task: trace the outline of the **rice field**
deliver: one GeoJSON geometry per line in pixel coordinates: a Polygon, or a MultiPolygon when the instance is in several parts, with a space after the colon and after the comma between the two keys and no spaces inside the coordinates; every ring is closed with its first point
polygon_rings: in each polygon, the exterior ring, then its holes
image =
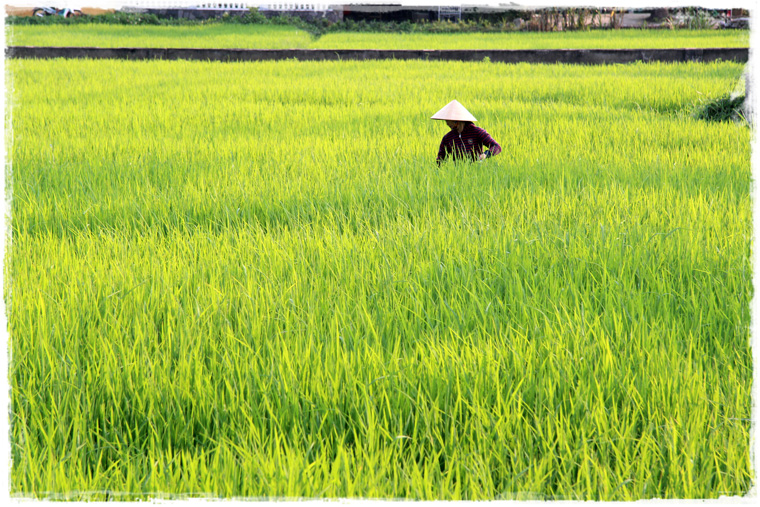
{"type": "Polygon", "coordinates": [[[309,33],[290,26],[266,25],[241,25],[219,24],[178,26],[82,24],[78,25],[6,25],[6,40],[8,45],[102,47],[182,47],[205,48],[261,48],[276,49],[305,48],[309,46],[313,38],[309,33]]]}
{"type": "Polygon", "coordinates": [[[742,496],[754,485],[750,457],[752,362],[749,339],[751,280],[750,132],[744,125],[697,122],[689,113],[702,102],[732,90],[743,69],[736,63],[633,64],[596,67],[448,62],[272,62],[102,61],[8,60],[11,83],[11,247],[6,253],[5,297],[11,345],[11,493],[22,497],[88,500],[196,497],[235,498],[563,499],[616,500],[742,496]],[[428,117],[456,97],[505,150],[482,163],[434,163],[445,125],[428,117]]]}
{"type": "Polygon", "coordinates": [[[8,44],[36,46],[157,47],[168,47],[285,49],[290,48],[349,49],[568,49],[666,48],[749,47],[749,30],[599,30],[583,32],[563,32],[551,33],[529,32],[434,34],[426,33],[381,33],[341,32],[331,33],[315,38],[306,32],[290,26],[212,24],[200,26],[137,26],[94,24],[72,25],[13,25],[5,27],[8,44]]]}
{"type": "Polygon", "coordinates": [[[376,48],[381,49],[630,49],[652,49],[726,47],[749,47],[749,30],[658,30],[626,29],[624,30],[598,30],[582,32],[527,32],[439,34],[421,33],[406,34],[390,33],[338,32],[324,35],[312,43],[310,47],[326,49],[376,48]]]}

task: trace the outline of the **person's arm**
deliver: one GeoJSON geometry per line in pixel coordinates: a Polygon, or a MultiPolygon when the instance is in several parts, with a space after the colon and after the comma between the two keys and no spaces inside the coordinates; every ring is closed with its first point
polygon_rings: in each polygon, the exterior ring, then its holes
{"type": "Polygon", "coordinates": [[[436,163],[440,166],[441,162],[446,158],[447,154],[445,146],[445,140],[442,140],[441,144],[440,145],[438,154],[436,159],[436,163]]]}
{"type": "Polygon", "coordinates": [[[498,155],[502,150],[501,146],[483,129],[482,130],[481,140],[481,144],[488,147],[488,152],[481,155],[480,158],[482,160],[486,158],[498,155]]]}

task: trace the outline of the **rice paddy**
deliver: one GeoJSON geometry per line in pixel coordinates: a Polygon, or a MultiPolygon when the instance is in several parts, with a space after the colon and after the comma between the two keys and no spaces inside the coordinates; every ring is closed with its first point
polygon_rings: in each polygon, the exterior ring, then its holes
{"type": "Polygon", "coordinates": [[[659,30],[625,29],[564,32],[515,32],[493,33],[451,33],[447,34],[415,33],[411,34],[344,32],[328,33],[312,43],[310,47],[325,49],[375,48],[382,49],[629,49],[662,49],[690,47],[700,48],[715,47],[749,47],[749,32],[745,30],[659,30]]]}
{"type": "Polygon", "coordinates": [[[6,37],[8,45],[51,46],[105,47],[183,47],[206,48],[263,48],[274,49],[305,48],[309,46],[313,38],[308,32],[289,26],[245,25],[218,24],[181,26],[125,25],[93,24],[75,25],[6,25],[6,37]]]}
{"type": "Polygon", "coordinates": [[[306,32],[290,26],[213,24],[198,26],[141,26],[90,24],[71,25],[14,25],[6,27],[8,44],[42,46],[153,47],[237,48],[278,49],[296,48],[335,49],[555,49],[566,48],[589,49],[713,47],[749,47],[749,30],[599,30],[583,32],[570,32],[440,33],[380,33],[334,32],[315,38],[306,32]]]}
{"type": "Polygon", "coordinates": [[[10,342],[12,493],[23,497],[104,500],[194,496],[262,498],[551,499],[626,500],[744,495],[753,485],[749,440],[753,367],[749,339],[751,280],[750,132],[745,125],[696,121],[690,114],[699,104],[732,90],[744,67],[734,63],[635,64],[595,67],[447,62],[271,62],[101,61],[9,60],[13,136],[7,152],[12,166],[11,247],[6,254],[5,290],[10,342]],[[446,126],[428,117],[456,97],[505,150],[482,164],[434,163],[446,126]]]}

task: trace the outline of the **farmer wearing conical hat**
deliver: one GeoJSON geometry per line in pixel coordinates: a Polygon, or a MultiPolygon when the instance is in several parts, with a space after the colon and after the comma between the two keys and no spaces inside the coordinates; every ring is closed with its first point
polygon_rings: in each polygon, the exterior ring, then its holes
{"type": "Polygon", "coordinates": [[[437,161],[438,165],[450,155],[456,160],[468,158],[472,160],[481,160],[498,154],[502,151],[500,146],[484,129],[474,126],[473,122],[477,121],[474,116],[470,113],[457,101],[453,100],[434,115],[430,119],[445,120],[451,131],[444,136],[440,145],[437,161]],[[483,146],[487,148],[484,152],[483,146]]]}

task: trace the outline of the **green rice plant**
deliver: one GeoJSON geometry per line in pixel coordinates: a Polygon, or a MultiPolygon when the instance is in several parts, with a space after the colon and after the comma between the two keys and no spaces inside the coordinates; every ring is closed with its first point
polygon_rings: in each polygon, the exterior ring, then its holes
{"type": "Polygon", "coordinates": [[[698,119],[713,121],[736,121],[745,120],[743,110],[745,103],[745,95],[740,95],[726,94],[705,104],[698,109],[695,114],[698,119]]]}
{"type": "Polygon", "coordinates": [[[628,48],[639,49],[698,47],[749,47],[749,37],[747,32],[711,30],[685,31],[650,30],[628,29],[630,30],[600,30],[565,32],[526,32],[441,34],[419,33],[404,34],[386,33],[353,33],[347,32],[327,33],[312,43],[310,47],[336,49],[365,48],[394,49],[623,49],[628,48]]]}
{"type": "Polygon", "coordinates": [[[151,25],[136,25],[86,24],[68,25],[50,24],[52,25],[16,25],[6,26],[6,40],[9,45],[51,46],[112,47],[149,47],[232,48],[259,48],[286,49],[307,47],[313,38],[309,33],[291,26],[281,25],[246,25],[222,24],[167,26],[151,25]]]}
{"type": "Polygon", "coordinates": [[[248,62],[10,60],[12,248],[6,254],[6,295],[10,343],[12,494],[24,497],[87,500],[207,497],[220,498],[590,499],[708,498],[745,495],[753,485],[749,442],[753,364],[748,340],[752,287],[749,129],[738,124],[701,122],[688,114],[702,97],[718,97],[731,90],[743,67],[734,63],[642,64],[595,67],[449,62],[248,62]],[[428,117],[453,97],[464,104],[505,150],[482,164],[434,163],[445,125],[428,117]]]}
{"type": "Polygon", "coordinates": [[[8,44],[40,46],[158,47],[272,48],[383,49],[557,49],[570,48],[587,49],[594,48],[613,49],[618,48],[749,47],[749,31],[723,30],[603,30],[575,32],[444,33],[390,33],[344,32],[327,33],[315,39],[305,31],[287,25],[250,25],[216,24],[188,26],[176,26],[78,24],[74,25],[14,25],[6,27],[8,44]]]}

